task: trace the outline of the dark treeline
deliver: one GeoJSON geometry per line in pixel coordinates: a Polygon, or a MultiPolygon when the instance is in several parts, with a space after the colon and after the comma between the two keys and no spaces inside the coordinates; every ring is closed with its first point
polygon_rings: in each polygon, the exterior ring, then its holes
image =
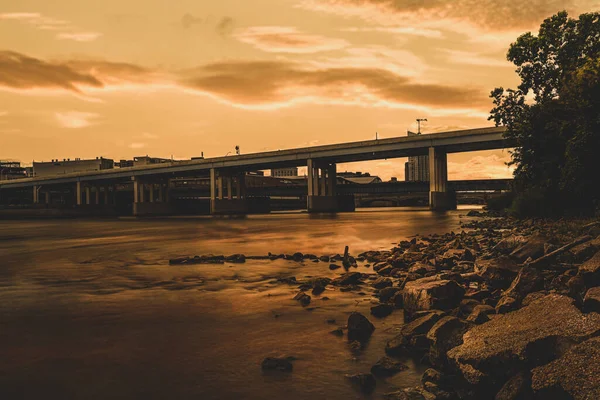
{"type": "Polygon", "coordinates": [[[495,106],[491,112],[490,120],[507,127],[506,137],[515,141],[517,146],[513,152],[511,164],[515,166],[515,191],[510,210],[518,216],[592,215],[600,213],[600,12],[581,14],[578,19],[570,18],[566,12],[561,12],[543,21],[537,36],[531,33],[522,34],[509,48],[507,59],[516,65],[521,82],[517,89],[496,88],[491,94],[495,106]]]}

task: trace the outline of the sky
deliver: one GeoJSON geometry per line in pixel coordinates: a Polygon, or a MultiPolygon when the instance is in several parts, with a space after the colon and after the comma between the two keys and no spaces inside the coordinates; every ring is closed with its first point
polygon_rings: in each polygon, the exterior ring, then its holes
{"type": "MultiPolygon", "coordinates": [[[[515,87],[518,83],[514,65],[505,60],[508,47],[520,34],[536,30],[545,18],[565,8],[573,16],[600,9],[600,0],[271,0],[102,0],[0,0],[0,159],[15,159],[27,164],[54,159],[107,157],[117,160],[143,155],[180,159],[226,155],[237,146],[245,153],[372,139],[405,136],[408,129],[416,131],[416,118],[428,118],[422,125],[423,133],[493,126],[487,119],[492,105],[488,95],[495,86],[515,87]]],[[[449,155],[449,179],[510,178],[512,172],[504,163],[511,158],[504,150],[449,155]]],[[[404,177],[404,158],[338,166],[338,170],[366,170],[385,179],[404,177]]]]}

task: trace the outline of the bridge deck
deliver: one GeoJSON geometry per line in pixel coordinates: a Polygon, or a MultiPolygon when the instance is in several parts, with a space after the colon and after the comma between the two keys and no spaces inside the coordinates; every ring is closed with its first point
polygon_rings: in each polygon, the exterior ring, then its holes
{"type": "Polygon", "coordinates": [[[426,154],[429,147],[439,148],[449,153],[497,149],[511,147],[503,136],[505,127],[492,127],[476,129],[374,140],[292,149],[204,159],[141,166],[135,167],[76,173],[55,176],[27,178],[0,183],[0,189],[26,187],[35,185],[69,183],[80,181],[124,181],[136,176],[184,176],[216,168],[247,170],[268,169],[289,166],[299,166],[306,165],[308,159],[323,160],[334,162],[351,162],[404,157],[426,154]]]}

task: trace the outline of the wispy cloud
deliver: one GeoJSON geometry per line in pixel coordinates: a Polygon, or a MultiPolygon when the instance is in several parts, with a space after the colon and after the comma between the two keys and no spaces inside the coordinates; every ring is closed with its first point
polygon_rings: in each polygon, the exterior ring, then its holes
{"type": "Polygon", "coordinates": [[[40,13],[28,12],[15,12],[13,13],[0,13],[0,21],[14,21],[24,23],[37,29],[42,30],[61,31],[55,37],[62,40],[72,40],[80,42],[89,42],[97,39],[103,34],[96,32],[82,31],[69,21],[46,16],[40,13]]]}
{"type": "Polygon", "coordinates": [[[233,35],[240,41],[250,44],[259,49],[266,52],[289,53],[313,53],[341,49],[348,46],[350,44],[343,39],[331,38],[319,35],[305,33],[298,31],[296,27],[273,26],[260,26],[247,28],[233,35]]]}
{"type": "Polygon", "coordinates": [[[102,33],[96,32],[68,32],[56,34],[58,39],[62,39],[73,40],[79,42],[90,42],[95,40],[102,36],[102,33]]]}
{"type": "Polygon", "coordinates": [[[510,155],[506,152],[503,157],[495,154],[489,155],[478,155],[462,163],[449,161],[448,164],[448,172],[450,179],[455,180],[466,179],[487,179],[512,178],[514,167],[509,167],[505,164],[510,160],[510,155]]]}
{"type": "Polygon", "coordinates": [[[460,51],[448,49],[438,49],[439,52],[446,55],[448,61],[457,64],[465,64],[474,66],[514,68],[514,65],[505,59],[504,55],[496,57],[489,55],[474,52],[460,51]]]}
{"type": "Polygon", "coordinates": [[[59,125],[60,126],[65,128],[76,129],[88,127],[94,124],[94,120],[96,120],[99,116],[99,114],[87,112],[73,111],[68,111],[66,112],[56,112],[55,117],[59,125]]]}
{"type": "Polygon", "coordinates": [[[471,25],[486,31],[502,31],[514,29],[529,29],[538,25],[545,18],[560,10],[566,9],[573,12],[578,12],[591,9],[597,4],[596,0],[530,0],[526,2],[519,0],[506,0],[502,1],[494,0],[303,0],[299,2],[298,7],[350,17],[357,17],[383,26],[397,26],[401,24],[405,26],[430,28],[441,23],[448,30],[458,30],[462,29],[461,23],[471,25]]]}
{"type": "Polygon", "coordinates": [[[134,149],[141,149],[146,147],[146,143],[136,142],[129,144],[129,148],[134,149]]]}
{"type": "Polygon", "coordinates": [[[68,29],[71,22],[46,16],[39,13],[23,12],[15,12],[13,13],[0,13],[0,20],[9,21],[15,21],[25,23],[42,30],[59,30],[68,29]]]}
{"type": "Polygon", "coordinates": [[[358,33],[371,32],[378,32],[402,35],[422,36],[428,38],[441,38],[444,36],[443,32],[439,30],[415,27],[406,26],[404,27],[355,27],[343,28],[339,31],[348,32],[354,32],[358,33]]]}

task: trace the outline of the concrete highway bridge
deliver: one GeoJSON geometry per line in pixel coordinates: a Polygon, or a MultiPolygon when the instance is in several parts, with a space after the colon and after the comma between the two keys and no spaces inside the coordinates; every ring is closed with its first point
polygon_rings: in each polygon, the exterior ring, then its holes
{"type": "Polygon", "coordinates": [[[248,205],[252,197],[246,188],[245,179],[248,171],[298,166],[307,166],[308,176],[306,188],[307,208],[309,212],[331,212],[348,209],[348,197],[344,193],[343,185],[336,186],[336,164],[341,163],[425,155],[429,156],[430,183],[425,183],[425,189],[429,191],[429,202],[432,209],[441,210],[455,207],[455,199],[447,177],[447,154],[452,153],[510,148],[511,144],[502,136],[506,128],[500,127],[484,128],[374,140],[211,158],[148,165],[41,177],[36,177],[0,182],[0,198],[13,190],[30,190],[34,204],[51,204],[51,194],[58,189],[73,193],[76,206],[89,209],[93,206],[109,206],[114,203],[118,187],[131,187],[133,215],[147,215],[170,214],[172,209],[169,193],[169,180],[174,178],[206,176],[210,178],[210,209],[212,214],[242,214],[248,212],[248,205]]]}

